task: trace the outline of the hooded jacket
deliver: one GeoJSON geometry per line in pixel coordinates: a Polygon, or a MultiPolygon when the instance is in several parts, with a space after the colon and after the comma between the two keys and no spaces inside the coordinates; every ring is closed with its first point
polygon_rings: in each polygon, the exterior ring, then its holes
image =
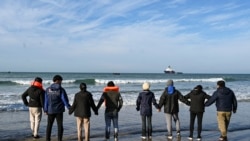
{"type": "Polygon", "coordinates": [[[219,87],[213,94],[211,98],[205,103],[205,106],[209,106],[215,102],[216,102],[217,111],[223,111],[227,112],[236,111],[237,109],[237,102],[234,92],[230,89],[226,87],[219,87]]]}
{"type": "Polygon", "coordinates": [[[152,116],[152,103],[158,110],[158,103],[157,105],[154,93],[148,90],[143,90],[145,91],[140,92],[136,102],[136,110],[139,111],[140,109],[140,114],[143,116],[152,116]]]}
{"type": "Polygon", "coordinates": [[[166,87],[163,93],[160,98],[159,105],[160,110],[161,108],[164,104],[164,112],[167,113],[171,114],[176,113],[180,112],[179,111],[179,105],[178,100],[179,100],[184,103],[187,104],[189,103],[189,101],[185,99],[183,95],[177,90],[173,86],[170,86],[166,87]]]}
{"type": "Polygon", "coordinates": [[[62,88],[60,84],[55,83],[51,85],[51,86],[47,88],[45,94],[44,111],[45,112],[49,114],[54,114],[61,113],[65,111],[65,105],[69,110],[70,106],[69,102],[68,97],[64,88],[62,88]]]}
{"type": "Polygon", "coordinates": [[[195,89],[191,91],[191,92],[184,96],[186,99],[190,99],[191,103],[190,101],[190,111],[195,113],[204,112],[205,110],[205,100],[210,98],[212,96],[207,95],[204,91],[195,89]]]}

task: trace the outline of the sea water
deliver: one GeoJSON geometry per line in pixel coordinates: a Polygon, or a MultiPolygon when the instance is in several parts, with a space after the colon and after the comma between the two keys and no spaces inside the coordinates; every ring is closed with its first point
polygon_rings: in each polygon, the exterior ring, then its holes
{"type": "Polygon", "coordinates": [[[45,72],[0,72],[0,111],[25,111],[29,109],[26,106],[25,107],[21,98],[22,93],[28,88],[35,77],[41,77],[43,80],[43,85],[45,89],[52,83],[53,76],[57,74],[61,75],[63,78],[62,86],[64,87],[67,93],[69,98],[70,104],[72,104],[74,96],[79,90],[79,85],[82,81],[87,84],[87,90],[91,92],[96,103],[98,103],[103,91],[103,89],[106,85],[108,81],[114,81],[115,85],[120,86],[120,92],[122,96],[124,101],[124,105],[135,105],[137,97],[140,91],[142,91],[142,84],[145,82],[149,82],[151,85],[150,90],[154,93],[158,102],[163,91],[166,86],[166,82],[171,78],[174,82],[174,86],[184,95],[191,91],[196,85],[202,85],[205,92],[211,96],[216,89],[216,83],[218,80],[222,80],[226,81],[226,86],[230,88],[234,91],[237,98],[238,102],[250,102],[250,74],[182,74],[175,74],[153,73],[122,73],[118,74],[110,73],[67,73],[45,72]]]}

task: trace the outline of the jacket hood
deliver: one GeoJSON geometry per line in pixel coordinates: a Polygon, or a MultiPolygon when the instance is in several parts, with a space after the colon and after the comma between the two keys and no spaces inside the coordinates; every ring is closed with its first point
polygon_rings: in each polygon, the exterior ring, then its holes
{"type": "Polygon", "coordinates": [[[229,95],[230,93],[230,89],[225,87],[221,87],[223,88],[218,88],[217,91],[223,95],[229,95]]]}
{"type": "Polygon", "coordinates": [[[57,90],[60,89],[61,85],[56,83],[53,84],[49,87],[53,90],[57,90]]]}
{"type": "Polygon", "coordinates": [[[165,88],[165,89],[169,95],[173,94],[175,90],[175,87],[173,86],[169,86],[165,88]]]}

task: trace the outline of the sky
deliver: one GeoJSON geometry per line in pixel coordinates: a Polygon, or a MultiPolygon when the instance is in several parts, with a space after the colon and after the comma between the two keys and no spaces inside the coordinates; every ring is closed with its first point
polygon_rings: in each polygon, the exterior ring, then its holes
{"type": "Polygon", "coordinates": [[[131,73],[162,73],[170,65],[176,72],[191,73],[250,73],[249,55],[250,51],[250,0],[0,0],[0,72],[10,71],[13,72],[108,72],[131,73]]]}

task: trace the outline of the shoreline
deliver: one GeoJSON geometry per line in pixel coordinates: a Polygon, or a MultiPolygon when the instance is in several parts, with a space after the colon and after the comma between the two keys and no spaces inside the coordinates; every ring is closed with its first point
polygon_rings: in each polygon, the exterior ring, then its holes
{"type": "MultiPolygon", "coordinates": [[[[17,112],[1,112],[0,121],[0,141],[33,141],[31,134],[29,122],[29,116],[28,111],[21,111],[17,112]]],[[[141,121],[139,113],[135,110],[135,106],[124,106],[121,110],[119,114],[119,141],[141,141],[141,121]]],[[[250,106],[250,102],[238,102],[238,109],[236,114],[232,114],[232,116],[229,127],[228,138],[229,141],[250,141],[250,125],[249,121],[250,117],[250,113],[246,112],[250,106]]],[[[203,117],[203,122],[202,141],[217,141],[220,135],[217,125],[216,112],[214,104],[209,107],[207,107],[203,117]]],[[[90,121],[90,141],[103,141],[104,139],[105,122],[104,121],[104,109],[102,106],[99,110],[99,115],[97,116],[92,113],[90,121]]],[[[153,129],[152,140],[157,141],[166,141],[167,139],[165,135],[167,134],[165,116],[162,108],[162,112],[157,112],[156,109],[153,109],[153,113],[152,122],[153,129]]],[[[76,121],[74,115],[68,115],[68,110],[66,110],[64,114],[64,130],[63,141],[76,141],[77,139],[76,121]]],[[[179,114],[181,129],[181,138],[178,140],[186,141],[189,134],[189,107],[182,104],[180,104],[180,110],[179,114]]],[[[46,131],[47,117],[43,113],[42,121],[41,121],[39,134],[41,138],[35,140],[45,141],[46,131]]],[[[57,140],[57,126],[55,121],[53,126],[52,133],[52,141],[57,140]]],[[[195,121],[194,140],[195,140],[196,135],[196,130],[197,126],[195,121]]],[[[173,125],[173,137],[176,133],[174,123],[173,125]]],[[[112,136],[113,128],[111,128],[111,140],[113,140],[112,136]]],[[[178,139],[174,138],[173,141],[178,139]]]]}

